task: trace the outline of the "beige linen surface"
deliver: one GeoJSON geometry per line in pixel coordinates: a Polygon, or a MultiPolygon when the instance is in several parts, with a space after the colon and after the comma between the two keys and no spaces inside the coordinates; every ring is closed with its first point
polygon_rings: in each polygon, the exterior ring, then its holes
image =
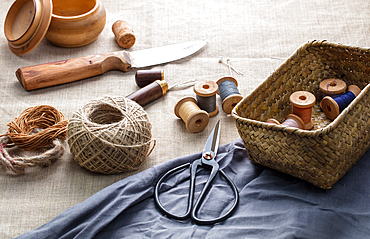
{"type": "MultiPolygon", "coordinates": [[[[332,42],[363,47],[367,47],[370,24],[370,8],[367,0],[312,1],[294,0],[206,0],[164,1],[155,0],[147,1],[101,0],[107,12],[107,19],[105,28],[97,40],[88,46],[72,49],[54,46],[45,39],[31,52],[23,56],[18,56],[10,52],[4,33],[0,39],[1,61],[1,75],[0,134],[5,133],[9,122],[28,107],[45,104],[53,106],[59,110],[69,119],[75,111],[89,101],[106,96],[125,96],[138,89],[135,83],[135,69],[129,72],[111,71],[99,76],[63,85],[32,91],[25,91],[15,77],[16,68],[66,59],[122,50],[115,40],[111,28],[116,19],[127,21],[134,31],[137,39],[131,51],[195,40],[208,40],[207,46],[197,53],[185,59],[153,67],[146,69],[163,69],[169,85],[194,79],[203,80],[216,80],[229,73],[227,66],[218,62],[219,56],[231,59],[231,65],[244,73],[241,77],[233,72],[234,77],[239,81],[239,91],[245,97],[260,84],[301,45],[312,40],[326,40],[332,42]]],[[[27,169],[25,175],[17,176],[8,172],[4,168],[0,168],[0,238],[12,238],[47,222],[69,207],[81,202],[100,190],[115,182],[144,170],[156,164],[181,156],[201,151],[204,143],[217,120],[221,119],[221,144],[228,143],[239,137],[232,117],[228,116],[222,111],[219,96],[216,101],[221,110],[216,117],[211,118],[208,126],[204,131],[195,134],[187,131],[183,122],[174,115],[173,109],[176,102],[184,96],[195,96],[194,89],[190,87],[183,90],[171,91],[162,98],[151,104],[144,107],[153,126],[152,133],[157,142],[155,149],[140,170],[128,173],[112,175],[103,175],[92,173],[77,165],[68,149],[63,157],[48,167],[27,169]]],[[[3,0],[0,4],[2,30],[7,12],[13,1],[3,0]]]]}

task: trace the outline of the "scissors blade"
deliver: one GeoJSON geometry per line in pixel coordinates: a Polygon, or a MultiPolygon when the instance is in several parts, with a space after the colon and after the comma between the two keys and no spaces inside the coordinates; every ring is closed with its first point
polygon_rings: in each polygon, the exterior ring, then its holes
{"type": "Polygon", "coordinates": [[[203,152],[213,152],[213,158],[215,158],[217,154],[219,144],[220,130],[220,119],[216,124],[209,137],[208,138],[204,148],[203,152]]]}

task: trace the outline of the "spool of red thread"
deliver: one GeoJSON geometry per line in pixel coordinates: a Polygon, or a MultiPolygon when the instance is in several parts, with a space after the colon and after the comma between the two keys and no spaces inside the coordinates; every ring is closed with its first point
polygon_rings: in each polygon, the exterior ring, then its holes
{"type": "Polygon", "coordinates": [[[313,128],[314,124],[312,118],[311,120],[312,112],[312,108],[316,101],[316,97],[311,93],[306,91],[298,91],[293,93],[290,97],[290,101],[292,105],[292,113],[296,115],[302,119],[305,125],[305,129],[307,130],[311,130],[313,128]]]}
{"type": "Polygon", "coordinates": [[[272,124],[280,125],[284,126],[297,128],[305,130],[305,125],[302,119],[296,115],[292,114],[290,114],[286,116],[286,120],[282,123],[274,119],[269,119],[265,122],[272,124]]]}

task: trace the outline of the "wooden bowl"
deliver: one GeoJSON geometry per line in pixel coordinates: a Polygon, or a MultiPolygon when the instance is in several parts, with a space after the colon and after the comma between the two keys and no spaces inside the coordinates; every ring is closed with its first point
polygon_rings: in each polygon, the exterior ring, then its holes
{"type": "Polygon", "coordinates": [[[96,40],[105,27],[106,19],[106,13],[104,8],[100,1],[101,0],[53,0],[53,10],[52,17],[49,28],[45,36],[50,42],[56,45],[64,47],[80,47],[91,43],[96,40]]]}
{"type": "Polygon", "coordinates": [[[4,32],[7,39],[10,50],[17,55],[23,55],[33,50],[41,41],[45,37],[53,44],[64,47],[78,47],[86,45],[96,40],[105,27],[106,19],[106,12],[100,0],[16,0],[10,8],[7,14],[4,25],[4,32]]]}

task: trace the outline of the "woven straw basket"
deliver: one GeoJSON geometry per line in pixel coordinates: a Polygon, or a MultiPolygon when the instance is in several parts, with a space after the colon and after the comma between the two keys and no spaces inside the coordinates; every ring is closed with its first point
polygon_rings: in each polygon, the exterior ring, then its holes
{"type": "Polygon", "coordinates": [[[370,98],[367,94],[370,86],[368,86],[370,70],[370,49],[348,46],[320,41],[312,41],[302,46],[255,90],[248,96],[238,103],[232,112],[239,133],[244,143],[250,159],[253,163],[269,167],[302,179],[324,189],[329,189],[354,166],[369,148],[370,144],[369,136],[370,122],[370,98]],[[354,84],[361,88],[361,92],[335,120],[329,120],[321,110],[319,104],[323,97],[318,85],[321,81],[329,78],[335,78],[343,80],[348,84],[354,84]],[[309,131],[265,123],[268,119],[273,118],[282,122],[288,114],[292,112],[292,107],[289,101],[290,95],[296,91],[307,91],[313,93],[317,99],[312,111],[312,116],[315,126],[309,131]]]}

